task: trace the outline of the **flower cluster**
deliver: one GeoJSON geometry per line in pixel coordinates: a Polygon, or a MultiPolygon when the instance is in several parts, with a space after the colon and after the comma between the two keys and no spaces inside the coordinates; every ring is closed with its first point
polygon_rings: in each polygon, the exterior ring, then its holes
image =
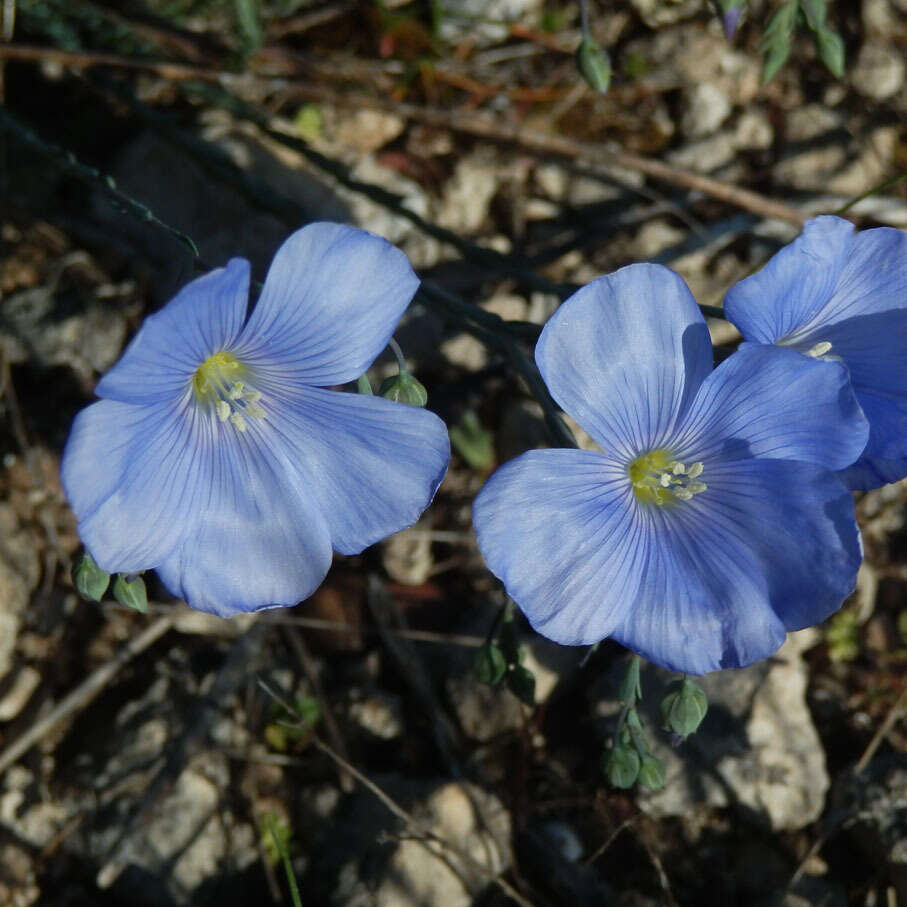
{"type": "MultiPolygon", "coordinates": [[[[724,311],[745,337],[739,349],[715,368],[707,325],[683,279],[664,267],[637,263],[594,281],[569,298],[544,327],[535,352],[539,370],[555,401],[597,441],[597,450],[533,450],[494,472],[475,501],[473,515],[479,546],[488,564],[538,631],[563,644],[591,644],[610,636],[659,665],[694,674],[747,664],[774,653],[789,631],[822,621],[852,592],[862,552],[850,489],[868,488],[907,476],[907,234],[885,228],[856,234],[847,221],[825,216],[808,223],[802,236],[727,294],[724,311]]],[[[91,558],[105,571],[130,574],[154,568],[167,587],[194,607],[224,615],[299,602],[324,579],[333,551],[349,555],[414,522],[431,500],[447,467],[449,448],[444,423],[422,408],[426,391],[405,372],[383,398],[329,389],[356,380],[382,350],[419,284],[403,254],[375,236],[343,226],[316,223],[292,235],[278,251],[254,309],[248,314],[249,264],[240,259],[189,284],[172,302],[147,320],[119,362],[97,385],[100,399],[77,417],[62,460],[62,481],[91,558]]]]}
{"type": "Polygon", "coordinates": [[[854,586],[862,552],[849,488],[866,488],[907,476],[907,235],[887,228],[855,234],[850,223],[830,216],[809,222],[800,238],[777,254],[761,272],[740,282],[728,293],[724,308],[747,342],[714,370],[707,328],[685,283],[661,266],[633,265],[591,283],[569,298],[546,325],[536,348],[536,362],[553,397],[597,442],[601,450],[537,450],[507,463],[490,478],[474,503],[474,523],[482,555],[538,631],[563,644],[587,644],[611,637],[659,665],[697,675],[717,668],[740,667],[774,653],[788,632],[819,622],[837,609],[854,586]]]}

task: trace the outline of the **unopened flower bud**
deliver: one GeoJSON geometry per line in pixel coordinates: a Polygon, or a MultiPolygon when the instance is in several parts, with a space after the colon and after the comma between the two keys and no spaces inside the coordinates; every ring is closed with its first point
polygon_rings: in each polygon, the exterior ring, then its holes
{"type": "Polygon", "coordinates": [[[700,686],[687,677],[674,685],[661,702],[660,707],[662,722],[666,729],[684,738],[696,731],[707,713],[708,707],[707,697],[700,686]]]}
{"type": "Polygon", "coordinates": [[[716,4],[725,34],[727,41],[732,40],[742,19],[746,4],[746,0],[717,0],[716,4]]]}
{"type": "Polygon", "coordinates": [[[610,84],[612,69],[609,55],[592,40],[588,37],[584,37],[576,53],[576,65],[585,81],[597,92],[601,94],[606,94],[610,84]]]}
{"type": "Polygon", "coordinates": [[[474,666],[475,673],[479,682],[492,686],[496,686],[501,681],[507,668],[507,664],[504,655],[499,647],[493,644],[486,644],[479,649],[474,666]]]}
{"type": "Polygon", "coordinates": [[[134,575],[118,574],[112,589],[115,599],[122,605],[143,614],[148,612],[147,594],[144,582],[140,575],[134,575]]]}
{"type": "Polygon", "coordinates": [[[394,402],[419,407],[425,407],[428,397],[425,387],[409,372],[403,371],[392,377],[385,379],[379,390],[379,395],[394,402]]]}
{"type": "Polygon", "coordinates": [[[619,744],[606,754],[604,765],[604,769],[610,783],[615,787],[623,789],[631,788],[635,783],[639,775],[641,764],[640,756],[632,745],[619,744]]]}
{"type": "Polygon", "coordinates": [[[86,551],[79,559],[74,566],[72,572],[72,579],[79,594],[85,598],[98,602],[102,599],[109,585],[110,575],[99,567],[86,551]]]}
{"type": "Polygon", "coordinates": [[[663,763],[658,759],[650,755],[647,755],[642,758],[638,774],[638,783],[643,787],[649,790],[656,791],[662,789],[665,784],[665,769],[663,763]]]}

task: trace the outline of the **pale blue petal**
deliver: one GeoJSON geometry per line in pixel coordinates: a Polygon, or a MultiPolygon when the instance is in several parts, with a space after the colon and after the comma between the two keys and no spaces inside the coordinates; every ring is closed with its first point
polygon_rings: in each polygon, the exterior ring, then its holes
{"type": "Polygon", "coordinates": [[[161,404],[140,406],[102,399],[78,414],[63,454],[61,476],[64,490],[77,518],[80,537],[98,564],[109,572],[136,572],[154,567],[178,545],[188,530],[204,478],[204,420],[186,398],[177,406],[168,401],[161,404]]]}
{"type": "Polygon", "coordinates": [[[348,382],[360,376],[386,346],[397,323],[417,289],[419,282],[404,254],[382,238],[352,227],[316,222],[291,235],[279,249],[272,263],[260,297],[234,351],[240,359],[265,377],[307,385],[326,386],[348,382]]]}
{"type": "Polygon", "coordinates": [[[626,611],[637,602],[648,555],[648,524],[641,519],[625,468],[606,455],[588,451],[558,449],[530,451],[500,467],[488,480],[473,503],[473,520],[479,548],[490,570],[500,579],[537,631],[557,642],[568,645],[591,644],[611,635],[626,611]]]}
{"type": "Polygon", "coordinates": [[[783,643],[785,632],[817,622],[836,609],[853,587],[861,555],[851,497],[833,474],[809,464],[768,460],[751,460],[720,464],[713,472],[713,484],[687,502],[661,507],[637,503],[622,469],[605,456],[579,451],[534,451],[506,464],[491,477],[474,504],[474,520],[480,549],[490,567],[539,632],[562,644],[588,644],[610,636],[649,660],[673,670],[697,674],[726,667],[740,667],[772,654],[783,643]]]}
{"type": "Polygon", "coordinates": [[[712,353],[708,330],[693,298],[680,276],[659,265],[635,264],[598,279],[579,290],[564,303],[544,327],[534,354],[544,379],[556,402],[608,451],[630,458],[662,444],[712,368],[712,353]]]}
{"type": "Polygon", "coordinates": [[[119,361],[98,383],[95,391],[99,396],[128,403],[149,403],[181,396],[195,372],[208,356],[228,348],[238,336],[244,321],[248,303],[249,279],[249,263],[243,259],[232,259],[225,268],[215,270],[190,282],[163,308],[146,319],[119,361]]]}
{"type": "Polygon", "coordinates": [[[855,464],[841,473],[842,480],[851,490],[867,490],[889,483],[898,481],[907,476],[907,395],[899,397],[859,390],[857,396],[870,426],[870,434],[867,446],[863,454],[855,464]]]}
{"type": "MultiPolygon", "coordinates": [[[[676,506],[673,510],[680,518],[677,531],[694,540],[704,570],[719,572],[739,567],[764,587],[770,605],[788,632],[821,622],[838,608],[853,589],[862,553],[852,497],[835,474],[807,463],[765,459],[718,463],[711,470],[707,489],[688,502],[699,507],[676,506]]],[[[738,617],[749,605],[738,599],[734,612],[738,617]]],[[[745,662],[724,661],[720,667],[736,667],[745,662]]],[[[728,595],[734,598],[733,584],[728,584],[728,595]]]]}
{"type": "Polygon", "coordinates": [[[740,459],[752,456],[806,461],[837,471],[852,464],[865,449],[869,428],[852,389],[847,369],[839,363],[819,360],[783,347],[745,343],[707,377],[670,448],[681,462],[702,460],[707,468],[714,459],[740,459]]]}
{"type": "MultiPolygon", "coordinates": [[[[823,307],[808,321],[804,323],[797,337],[824,339],[825,328],[834,325],[841,329],[836,335],[840,341],[846,340],[846,328],[855,319],[867,316],[881,316],[907,308],[907,234],[900,230],[883,227],[857,233],[850,244],[837,280],[823,307]]],[[[833,343],[833,353],[846,357],[847,353],[841,350],[833,343]]]]}
{"type": "Polygon", "coordinates": [[[195,524],[178,549],[156,566],[159,577],[172,593],[184,599],[191,607],[225,617],[269,607],[292,605],[310,596],[324,579],[332,560],[328,527],[313,490],[289,459],[293,455],[267,421],[250,420],[247,432],[239,433],[229,425],[206,419],[210,434],[204,468],[206,480],[205,492],[195,504],[195,524]]]}
{"type": "Polygon", "coordinates": [[[449,458],[449,443],[445,424],[434,414],[424,409],[391,402],[382,398],[310,388],[291,396],[274,391],[269,396],[269,421],[289,455],[306,477],[307,485],[326,519],[333,548],[343,554],[355,554],[379,540],[416,522],[431,500],[446,471],[449,458]]]}
{"type": "Polygon", "coordinates": [[[822,216],[808,222],[800,236],[782,249],[757,273],[738,282],[725,296],[724,309],[727,317],[741,332],[746,340],[769,344],[783,340],[808,323],[831,299],[839,278],[853,250],[854,242],[854,228],[850,222],[833,216],[822,216]]]}

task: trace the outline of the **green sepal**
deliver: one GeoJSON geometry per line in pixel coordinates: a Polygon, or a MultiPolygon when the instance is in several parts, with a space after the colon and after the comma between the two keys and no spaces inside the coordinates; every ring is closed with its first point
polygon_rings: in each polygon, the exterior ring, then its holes
{"type": "Polygon", "coordinates": [[[650,755],[647,755],[642,758],[638,774],[638,782],[640,786],[652,791],[657,791],[662,789],[665,784],[665,769],[663,763],[658,759],[650,755]]]}
{"type": "Polygon", "coordinates": [[[475,675],[480,682],[491,686],[498,685],[506,672],[507,664],[504,655],[499,647],[493,644],[485,644],[479,650],[474,665],[475,675]]]}
{"type": "Polygon", "coordinates": [[[640,677],[640,658],[632,654],[625,673],[621,681],[619,689],[619,697],[622,702],[631,704],[642,697],[640,677]]]}
{"type": "Polygon", "coordinates": [[[697,730],[708,711],[708,703],[706,695],[700,686],[688,678],[672,685],[660,704],[661,719],[665,729],[685,738],[697,730]]]}
{"type": "Polygon", "coordinates": [[[629,789],[636,783],[641,767],[641,760],[639,755],[633,747],[620,744],[606,754],[603,768],[610,783],[615,787],[622,789],[629,789]]]}
{"type": "Polygon", "coordinates": [[[143,614],[148,612],[147,592],[142,577],[137,575],[129,580],[125,574],[117,574],[112,590],[115,599],[122,605],[143,614]]]}
{"type": "Polygon", "coordinates": [[[86,551],[74,565],[72,571],[73,582],[78,592],[82,597],[96,602],[100,602],[107,590],[110,580],[110,574],[100,568],[86,551]]]}
{"type": "Polygon", "coordinates": [[[605,95],[609,89],[612,73],[612,68],[609,55],[589,37],[585,36],[582,41],[576,53],[576,64],[580,73],[588,85],[599,94],[605,95]]]}
{"type": "Polygon", "coordinates": [[[368,376],[364,372],[357,380],[357,393],[364,395],[373,395],[373,390],[368,376]]]}
{"type": "Polygon", "coordinates": [[[429,396],[424,386],[410,372],[402,371],[400,373],[384,380],[379,389],[379,395],[391,401],[417,407],[425,407],[429,396]]]}
{"type": "Polygon", "coordinates": [[[818,52],[822,61],[831,73],[837,78],[842,78],[845,70],[845,50],[843,40],[839,34],[830,29],[822,28],[816,32],[815,38],[818,52]]]}

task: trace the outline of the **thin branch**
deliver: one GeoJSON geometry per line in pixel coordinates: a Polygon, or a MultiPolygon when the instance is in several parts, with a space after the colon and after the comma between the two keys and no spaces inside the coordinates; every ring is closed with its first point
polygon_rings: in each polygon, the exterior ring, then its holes
{"type": "Polygon", "coordinates": [[[46,715],[34,724],[0,753],[0,775],[31,748],[68,718],[88,705],[126,664],[161,638],[172,627],[174,616],[168,615],[157,619],[122,647],[111,659],[91,673],[85,680],[62,700],[46,715]]]}

